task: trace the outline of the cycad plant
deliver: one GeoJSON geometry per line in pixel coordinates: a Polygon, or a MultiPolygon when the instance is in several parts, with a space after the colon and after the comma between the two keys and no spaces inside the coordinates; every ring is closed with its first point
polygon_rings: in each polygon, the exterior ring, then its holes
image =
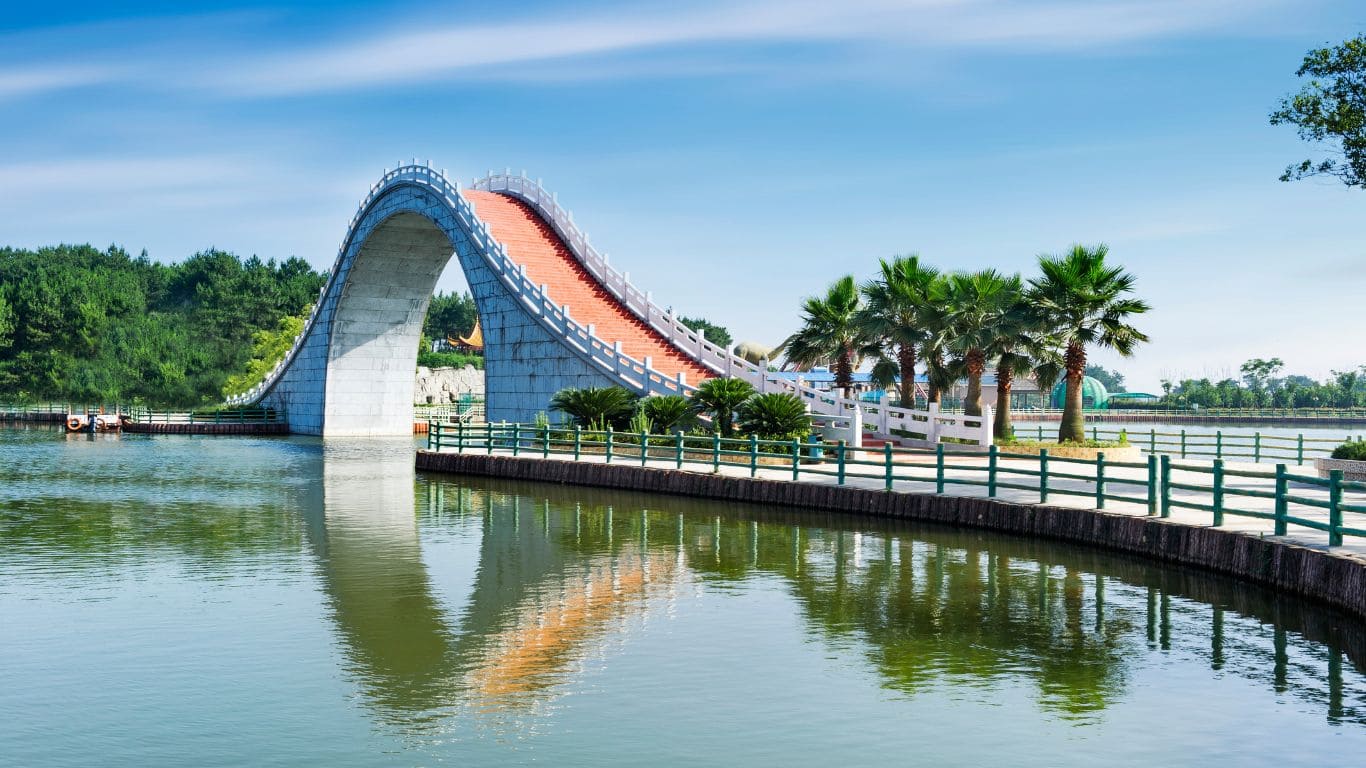
{"type": "Polygon", "coordinates": [[[1150,308],[1147,303],[1132,296],[1135,278],[1120,267],[1107,264],[1108,248],[1104,245],[1088,248],[1077,244],[1065,255],[1057,257],[1040,256],[1041,277],[1031,280],[1029,299],[1042,313],[1050,330],[1064,349],[1066,399],[1058,438],[1060,442],[1085,440],[1082,404],[1082,381],[1086,364],[1086,347],[1097,346],[1113,349],[1123,356],[1130,356],[1137,344],[1149,338],[1129,323],[1131,317],[1145,312],[1150,308]]]}
{"type": "Polygon", "coordinates": [[[862,286],[864,305],[860,313],[860,322],[868,336],[878,344],[882,355],[873,367],[872,379],[886,388],[896,379],[900,403],[905,407],[914,407],[914,386],[917,351],[929,338],[928,316],[932,309],[931,300],[932,288],[941,276],[938,270],[921,262],[917,254],[880,261],[880,276],[862,286]]]}
{"type": "Polygon", "coordinates": [[[724,437],[732,437],[735,411],[742,403],[753,395],[755,391],[752,385],[742,379],[718,377],[704,381],[690,395],[693,413],[710,415],[717,430],[724,437]]]}
{"type": "Polygon", "coordinates": [[[641,404],[641,410],[651,421],[660,434],[669,434],[675,431],[686,431],[692,420],[693,412],[691,403],[686,397],[679,395],[661,395],[645,398],[641,404]]]}
{"type": "Polygon", "coordinates": [[[619,429],[627,425],[637,409],[638,396],[620,386],[602,387],[571,388],[561,390],[554,395],[549,404],[551,409],[561,411],[580,427],[598,430],[609,428],[619,429]]]}
{"type": "Polygon", "coordinates": [[[803,439],[811,432],[811,420],[804,403],[800,397],[789,393],[768,393],[754,395],[739,405],[737,425],[742,433],[755,435],[762,439],[773,440],[803,439]]]}
{"type": "Polygon", "coordinates": [[[784,341],[780,347],[789,362],[802,366],[832,364],[836,384],[846,398],[851,396],[853,371],[868,348],[870,339],[861,322],[861,302],[860,293],[852,276],[845,276],[831,284],[824,297],[808,297],[803,304],[802,327],[784,341]]]}
{"type": "Polygon", "coordinates": [[[1019,275],[1006,276],[992,268],[969,273],[956,273],[949,276],[945,293],[949,347],[961,356],[967,381],[967,391],[964,403],[964,414],[977,415],[982,414],[981,385],[987,362],[987,349],[993,340],[1002,315],[1019,297],[1024,286],[1019,275]]]}

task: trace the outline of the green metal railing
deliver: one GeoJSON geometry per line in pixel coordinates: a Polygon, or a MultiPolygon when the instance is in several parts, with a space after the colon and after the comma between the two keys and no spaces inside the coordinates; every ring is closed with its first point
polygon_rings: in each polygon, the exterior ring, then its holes
{"type": "Polygon", "coordinates": [[[1213,525],[1222,525],[1227,515],[1273,520],[1278,536],[1291,524],[1327,532],[1332,545],[1341,544],[1344,536],[1366,536],[1366,517],[1346,519],[1345,515],[1366,515],[1366,483],[1345,480],[1338,471],[1325,478],[1290,473],[1284,463],[1271,472],[1229,468],[1218,458],[1209,466],[1174,463],[1171,456],[1150,455],[1140,462],[1113,461],[1100,454],[1094,459],[1061,457],[1042,450],[1036,455],[1012,453],[993,445],[985,452],[947,451],[942,443],[933,449],[906,448],[886,444],[878,450],[811,442],[762,440],[755,437],[723,438],[719,435],[661,435],[517,424],[466,425],[431,422],[427,439],[428,450],[466,452],[509,452],[515,456],[601,456],[604,461],[672,467],[701,466],[716,472],[723,466],[737,467],[755,477],[760,468],[780,471],[795,481],[807,478],[831,478],[839,486],[855,481],[866,488],[871,482],[888,491],[911,484],[931,485],[939,495],[954,487],[985,487],[987,497],[996,498],[1004,489],[1036,494],[1040,504],[1060,495],[1083,497],[1102,511],[1110,501],[1140,505],[1152,516],[1169,517],[1176,507],[1210,512],[1213,525]],[[1269,510],[1248,509],[1229,502],[1241,498],[1270,500],[1269,510]],[[1308,509],[1326,512],[1325,521],[1305,517],[1308,509]],[[1300,487],[1322,490],[1322,497],[1307,496],[1300,487]]]}
{"type": "MultiPolygon", "coordinates": [[[[1255,463],[1284,460],[1301,465],[1314,458],[1326,457],[1341,443],[1363,439],[1363,436],[1346,435],[1343,439],[1316,437],[1307,437],[1302,433],[1295,435],[1265,435],[1260,432],[1250,434],[1215,431],[1198,431],[1182,429],[1175,432],[1160,432],[1155,429],[1129,430],[1118,427],[1102,428],[1093,425],[1087,428],[1086,435],[1096,441],[1118,441],[1122,439],[1150,454],[1164,454],[1184,458],[1244,459],[1255,463]]],[[[1016,438],[1054,439],[1057,433],[1057,426],[1038,425],[1034,427],[1016,427],[1016,438]]]]}
{"type": "Polygon", "coordinates": [[[128,412],[129,418],[138,423],[179,423],[218,424],[268,424],[285,422],[285,413],[272,408],[240,408],[203,410],[182,412],[168,411],[157,411],[140,407],[134,407],[128,412]]]}

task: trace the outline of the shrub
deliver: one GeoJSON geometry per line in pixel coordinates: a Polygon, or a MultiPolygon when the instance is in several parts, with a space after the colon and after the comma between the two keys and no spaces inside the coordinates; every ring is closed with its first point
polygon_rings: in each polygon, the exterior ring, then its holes
{"type": "Polygon", "coordinates": [[[484,359],[483,355],[455,352],[441,352],[419,351],[417,361],[418,366],[430,368],[462,367],[469,365],[482,370],[484,366],[484,359]]]}
{"type": "Polygon", "coordinates": [[[561,390],[551,398],[550,407],[567,415],[574,424],[584,428],[602,430],[609,426],[615,429],[621,429],[627,426],[636,410],[638,398],[635,394],[621,387],[613,386],[561,390]]]}
{"type": "Polygon", "coordinates": [[[1349,441],[1335,448],[1331,455],[1331,458],[1345,460],[1366,461],[1366,440],[1360,440],[1356,441],[1349,441]]]}
{"type": "Polygon", "coordinates": [[[744,380],[732,378],[712,378],[701,383],[691,395],[691,401],[694,412],[711,415],[716,429],[725,437],[730,437],[734,433],[733,425],[734,415],[737,408],[754,394],[754,388],[744,380]]]}
{"type": "Polygon", "coordinates": [[[766,440],[804,439],[811,432],[811,419],[801,398],[786,392],[753,395],[738,406],[738,426],[744,432],[766,440]]]}
{"type": "Polygon", "coordinates": [[[678,430],[687,431],[690,425],[692,414],[692,407],[687,398],[679,395],[663,395],[645,398],[641,404],[642,411],[651,421],[661,434],[667,434],[678,430]]]}

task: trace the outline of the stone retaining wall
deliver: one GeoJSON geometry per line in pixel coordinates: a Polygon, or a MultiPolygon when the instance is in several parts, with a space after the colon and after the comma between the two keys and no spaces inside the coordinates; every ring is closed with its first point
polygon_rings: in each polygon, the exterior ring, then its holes
{"type": "Polygon", "coordinates": [[[457,473],[641,491],[854,514],[911,519],[1086,544],[1229,574],[1321,601],[1366,618],[1366,562],[1347,555],[1221,529],[1193,526],[1157,518],[1065,507],[1014,503],[993,499],[899,493],[823,484],[757,479],[674,470],[493,455],[417,452],[416,465],[419,470],[457,473]]]}
{"type": "Polygon", "coordinates": [[[286,422],[263,423],[146,423],[128,422],[122,425],[122,431],[131,433],[172,434],[233,435],[277,435],[290,434],[289,426],[286,422]]]}

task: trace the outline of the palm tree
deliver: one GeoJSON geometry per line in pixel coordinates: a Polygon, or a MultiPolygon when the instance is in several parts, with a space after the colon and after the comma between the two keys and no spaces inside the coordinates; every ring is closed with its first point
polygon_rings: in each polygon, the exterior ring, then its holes
{"type": "Polygon", "coordinates": [[[803,324],[800,330],[788,337],[780,346],[788,361],[801,366],[809,366],[833,363],[835,385],[841,389],[845,398],[851,397],[852,374],[860,359],[868,350],[868,336],[860,321],[860,294],[853,278],[850,274],[837,280],[828,288],[825,297],[808,297],[803,304],[803,324]]]}
{"type": "Polygon", "coordinates": [[[755,393],[754,387],[742,379],[728,378],[712,378],[703,382],[690,394],[694,412],[710,414],[717,429],[724,437],[730,437],[733,433],[734,411],[755,393]]]}
{"type": "Polygon", "coordinates": [[[1135,278],[1118,266],[1109,266],[1104,262],[1109,250],[1104,244],[1091,248],[1078,245],[1061,257],[1040,256],[1041,277],[1030,280],[1029,300],[1043,313],[1053,334],[1064,348],[1066,395],[1064,411],[1059,431],[1059,442],[1084,440],[1081,385],[1086,364],[1086,347],[1092,345],[1113,349],[1123,356],[1130,356],[1137,344],[1148,340],[1147,336],[1128,323],[1129,317],[1148,311],[1149,304],[1132,296],[1135,278]]]}
{"type": "Polygon", "coordinates": [[[880,261],[880,276],[861,287],[866,302],[859,319],[866,333],[880,344],[883,354],[874,366],[873,380],[886,386],[894,376],[899,380],[898,392],[902,407],[914,407],[914,385],[917,349],[929,339],[930,331],[927,325],[927,315],[931,307],[931,290],[941,274],[935,268],[922,264],[917,254],[880,261]]]}
{"type": "Polygon", "coordinates": [[[926,370],[927,384],[927,403],[941,404],[943,393],[951,390],[959,375],[961,366],[958,361],[950,359],[949,342],[951,338],[948,309],[948,275],[940,273],[927,288],[927,304],[920,316],[927,335],[921,344],[921,355],[926,370]]]}
{"type": "Polygon", "coordinates": [[[961,355],[968,385],[964,406],[965,415],[982,415],[981,382],[987,365],[987,348],[995,337],[997,324],[1004,312],[1024,288],[1019,275],[1006,276],[991,268],[970,273],[955,273],[948,277],[945,295],[949,348],[961,355]]]}
{"type": "Polygon", "coordinates": [[[988,358],[996,362],[997,388],[997,399],[993,425],[993,434],[997,440],[1009,440],[1015,437],[1011,420],[1011,402],[1014,379],[1018,376],[1032,373],[1040,390],[1045,392],[1051,389],[1061,370],[1061,357],[1058,353],[1058,342],[1049,332],[1047,320],[1028,300],[1018,285],[1010,304],[999,316],[993,336],[987,348],[988,358]]]}

